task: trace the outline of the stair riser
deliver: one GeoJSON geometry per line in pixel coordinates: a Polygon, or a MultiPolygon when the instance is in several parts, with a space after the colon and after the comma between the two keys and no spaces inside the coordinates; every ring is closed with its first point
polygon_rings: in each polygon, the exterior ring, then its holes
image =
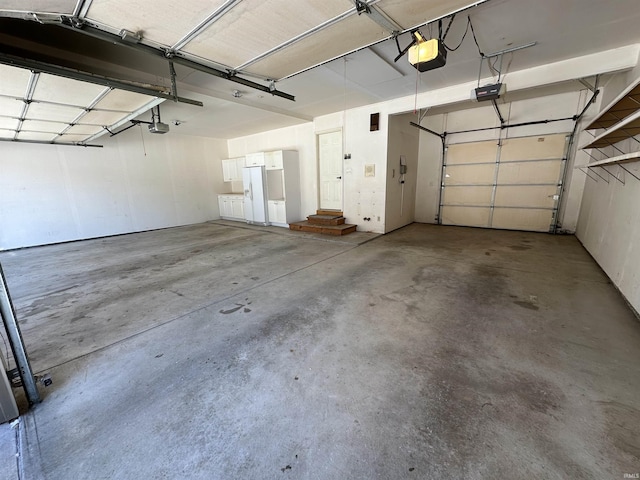
{"type": "Polygon", "coordinates": [[[314,218],[310,216],[311,217],[306,217],[310,224],[311,223],[315,225],[333,225],[331,226],[341,225],[345,223],[345,218],[341,217],[333,219],[320,219],[314,218]]]}
{"type": "Polygon", "coordinates": [[[353,232],[357,230],[357,225],[353,225],[349,227],[342,229],[337,229],[323,228],[322,226],[310,225],[298,225],[290,224],[290,229],[295,231],[299,231],[315,233],[319,233],[327,235],[340,236],[348,234],[353,232]]]}
{"type": "Polygon", "coordinates": [[[319,215],[339,216],[342,216],[344,212],[332,210],[323,210],[321,209],[316,211],[316,214],[319,215]]]}

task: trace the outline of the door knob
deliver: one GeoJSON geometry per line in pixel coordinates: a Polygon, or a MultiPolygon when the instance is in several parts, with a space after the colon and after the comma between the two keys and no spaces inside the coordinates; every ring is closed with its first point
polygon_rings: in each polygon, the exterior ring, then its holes
{"type": "Polygon", "coordinates": [[[339,176],[337,177],[336,178],[336,179],[340,179],[343,177],[339,176]]]}

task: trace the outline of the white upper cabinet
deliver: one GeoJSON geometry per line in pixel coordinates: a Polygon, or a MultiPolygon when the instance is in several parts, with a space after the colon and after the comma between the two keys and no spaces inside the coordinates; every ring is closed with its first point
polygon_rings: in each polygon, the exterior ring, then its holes
{"type": "Polygon", "coordinates": [[[225,182],[242,181],[242,169],[245,165],[245,157],[237,157],[239,158],[223,159],[222,161],[223,181],[225,182]]]}
{"type": "Polygon", "coordinates": [[[259,152],[255,153],[252,153],[245,156],[246,165],[244,166],[256,166],[265,165],[265,152],[259,152]]]}
{"type": "Polygon", "coordinates": [[[278,151],[264,152],[264,159],[265,163],[264,163],[266,170],[276,170],[284,168],[283,157],[283,151],[278,151]]]}

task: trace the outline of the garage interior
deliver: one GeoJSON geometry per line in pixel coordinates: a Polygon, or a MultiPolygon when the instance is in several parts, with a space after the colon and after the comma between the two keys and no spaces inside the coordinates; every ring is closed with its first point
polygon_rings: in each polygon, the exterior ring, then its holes
{"type": "Polygon", "coordinates": [[[115,478],[636,478],[640,473],[640,387],[637,383],[640,361],[640,165],[640,55],[639,10],[634,0],[330,1],[235,0],[148,4],[135,0],[0,2],[0,260],[3,274],[0,414],[0,477],[24,479],[115,478]],[[320,222],[319,231],[293,231],[296,224],[320,222]],[[16,349],[21,342],[28,355],[27,370],[16,349]],[[14,316],[23,342],[15,341],[14,316]]]}

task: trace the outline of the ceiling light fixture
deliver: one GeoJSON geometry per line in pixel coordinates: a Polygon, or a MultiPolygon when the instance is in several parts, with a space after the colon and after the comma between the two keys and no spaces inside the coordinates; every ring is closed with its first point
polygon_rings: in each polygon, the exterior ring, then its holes
{"type": "Polygon", "coordinates": [[[409,48],[408,53],[408,59],[410,64],[415,67],[418,71],[423,72],[441,67],[446,64],[447,52],[442,41],[434,38],[426,41],[419,31],[412,32],[416,40],[414,45],[409,48]]]}

